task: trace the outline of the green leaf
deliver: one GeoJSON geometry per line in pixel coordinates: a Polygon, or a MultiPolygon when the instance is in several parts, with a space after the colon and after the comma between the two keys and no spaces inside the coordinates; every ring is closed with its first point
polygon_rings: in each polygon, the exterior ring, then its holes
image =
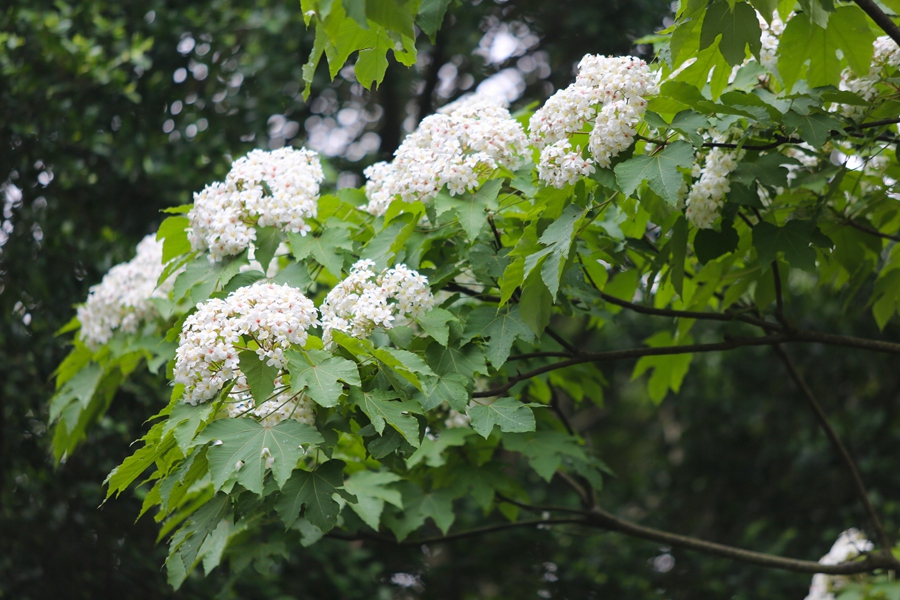
{"type": "Polygon", "coordinates": [[[872,45],[877,35],[869,27],[864,11],[855,6],[843,6],[836,9],[826,28],[812,23],[807,19],[790,19],[787,23],[779,45],[778,68],[787,89],[791,90],[800,77],[803,65],[808,61],[806,80],[810,88],[829,85],[837,87],[840,82],[842,61],[837,55],[838,50],[855,74],[862,76],[867,75],[874,51],[872,45]]]}
{"type": "Polygon", "coordinates": [[[475,337],[490,340],[486,355],[495,368],[499,368],[506,362],[516,337],[530,343],[534,341],[534,333],[525,323],[520,314],[519,304],[496,308],[489,306],[480,306],[467,315],[466,328],[460,343],[467,343],[475,337]]]}
{"type": "Polygon", "coordinates": [[[422,392],[425,392],[426,388],[420,379],[416,374],[420,374],[428,378],[434,378],[435,374],[422,358],[408,351],[387,347],[375,349],[374,355],[380,362],[384,364],[422,392]]]}
{"type": "Polygon", "coordinates": [[[223,418],[210,423],[197,437],[197,443],[215,442],[208,449],[209,472],[215,489],[220,490],[227,480],[236,474],[237,482],[253,493],[262,494],[265,471],[270,468],[278,487],[283,486],[290,476],[299,459],[307,453],[306,445],[315,447],[325,442],[322,435],[312,426],[288,419],[272,427],[267,427],[250,418],[223,418]]]}
{"type": "Polygon", "coordinates": [[[273,366],[269,366],[266,361],[260,359],[254,351],[247,350],[239,353],[239,362],[240,368],[245,376],[252,395],[258,405],[266,401],[275,389],[274,379],[278,376],[279,369],[273,366]]]}
{"type": "Polygon", "coordinates": [[[487,223],[487,211],[494,211],[498,209],[497,197],[503,181],[495,179],[487,182],[474,192],[465,194],[456,199],[453,206],[458,216],[461,225],[466,233],[469,240],[474,241],[487,223]]]}
{"type": "Polygon", "coordinates": [[[471,429],[458,427],[441,431],[436,438],[426,437],[419,448],[414,454],[407,459],[407,468],[411,469],[424,461],[428,467],[442,467],[446,462],[445,450],[450,447],[457,447],[465,445],[467,437],[476,433],[471,429]]]}
{"type": "Polygon", "coordinates": [[[410,235],[414,230],[418,219],[408,213],[397,217],[390,224],[368,241],[360,257],[375,261],[377,269],[384,268],[393,258],[406,242],[410,235]]]}
{"type": "Polygon", "coordinates": [[[398,490],[387,487],[387,486],[400,480],[400,476],[394,473],[382,471],[358,471],[346,479],[344,485],[347,492],[356,496],[357,502],[349,506],[368,525],[375,530],[379,530],[381,516],[386,502],[403,510],[402,496],[398,490]]]}
{"type": "Polygon", "coordinates": [[[537,252],[526,256],[523,275],[526,280],[532,272],[538,265],[542,265],[541,276],[551,294],[553,301],[555,301],[562,275],[562,268],[568,257],[575,231],[575,226],[584,216],[585,210],[577,205],[573,204],[566,207],[561,216],[551,224],[547,228],[538,241],[547,247],[537,252]]]}
{"type": "Polygon", "coordinates": [[[310,256],[337,278],[341,278],[343,271],[344,255],[340,250],[352,251],[353,247],[349,231],[340,227],[332,227],[326,229],[321,235],[317,237],[310,234],[303,236],[299,234],[289,233],[288,238],[293,255],[297,261],[302,261],[310,256]]]}
{"type": "Polygon", "coordinates": [[[760,266],[765,270],[769,267],[779,253],[783,253],[785,260],[794,267],[814,273],[816,269],[816,251],[811,247],[815,225],[807,221],[794,220],[781,227],[762,221],[755,225],[752,232],[753,243],[756,248],[760,266]]]}
{"type": "Polygon", "coordinates": [[[305,353],[290,351],[286,353],[291,380],[292,392],[297,393],[305,390],[308,395],[319,404],[324,407],[336,406],[343,392],[341,381],[352,386],[357,386],[361,385],[359,374],[356,364],[343,358],[333,357],[328,352],[312,350],[305,353]]]}
{"type": "Polygon", "coordinates": [[[420,28],[430,39],[434,43],[437,31],[440,29],[445,14],[451,0],[422,0],[416,22],[420,28]]]}
{"type": "MultiPolygon", "coordinates": [[[[662,402],[669,390],[677,393],[689,369],[693,354],[688,353],[683,354],[651,356],[643,356],[636,364],[632,376],[632,381],[638,378],[648,370],[653,368],[653,372],[648,383],[648,390],[651,400],[657,404],[662,402]]],[[[662,331],[644,341],[651,347],[664,347],[673,346],[677,344],[669,331],[662,331]]],[[[688,344],[694,342],[689,336],[677,343],[688,344]]]]}
{"type": "Polygon", "coordinates": [[[588,458],[573,436],[555,431],[534,431],[529,433],[522,433],[503,436],[503,445],[508,450],[520,453],[528,459],[530,466],[548,483],[561,465],[564,456],[568,456],[584,460],[588,458]]]}
{"type": "Polygon", "coordinates": [[[263,273],[267,272],[269,265],[277,250],[283,238],[282,232],[278,229],[274,227],[256,227],[255,258],[261,265],[263,273]]]}
{"type": "Polygon", "coordinates": [[[730,221],[723,220],[721,233],[711,229],[703,229],[698,231],[694,240],[694,249],[698,260],[704,264],[721,256],[732,252],[738,248],[739,236],[730,221]]]}
{"type": "Polygon", "coordinates": [[[173,536],[170,543],[170,554],[166,561],[169,583],[177,590],[197,562],[200,549],[207,538],[218,528],[220,523],[226,516],[230,507],[230,498],[224,494],[218,494],[207,502],[188,519],[183,527],[176,532],[173,536]]]}
{"type": "Polygon", "coordinates": [[[156,235],[156,240],[163,240],[163,245],[162,262],[167,263],[173,258],[191,251],[191,245],[186,230],[191,225],[188,217],[174,216],[166,218],[161,224],[156,235]]]}
{"type": "Polygon", "coordinates": [[[748,4],[730,2],[731,6],[724,0],[714,0],[709,6],[702,24],[700,40],[700,50],[705,49],[713,43],[718,35],[722,35],[719,45],[719,50],[731,66],[738,65],[744,61],[746,54],[745,48],[749,46],[752,54],[758,56],[761,48],[760,36],[761,31],[755,10],[748,4]]]}
{"type": "Polygon", "coordinates": [[[104,481],[104,485],[108,485],[106,500],[114,494],[118,495],[140,476],[161,457],[175,447],[175,439],[171,436],[167,436],[160,441],[147,439],[145,444],[111,471],[104,481]]]}
{"type": "Polygon", "coordinates": [[[300,515],[301,509],[305,506],[304,517],[311,523],[327,534],[334,526],[341,506],[332,497],[336,492],[351,502],[355,502],[356,498],[343,489],[343,471],[345,463],[338,460],[331,460],[321,465],[313,472],[297,471],[285,485],[275,503],[275,509],[287,527],[291,527],[300,515]]]}
{"type": "Polygon", "coordinates": [[[455,519],[452,506],[452,493],[446,489],[440,490],[436,490],[424,495],[420,507],[420,511],[422,515],[433,520],[435,524],[445,536],[455,519]]]}
{"type": "Polygon", "coordinates": [[[278,285],[286,284],[305,292],[312,286],[313,282],[309,274],[307,264],[302,262],[295,262],[287,266],[270,279],[271,283],[278,285]]]}
{"type": "Polygon", "coordinates": [[[444,309],[440,308],[433,308],[424,315],[415,319],[427,334],[441,345],[446,347],[448,343],[449,331],[449,322],[458,320],[456,316],[444,309]]]}
{"type": "Polygon", "coordinates": [[[216,263],[210,263],[205,255],[201,255],[186,265],[185,269],[175,280],[173,290],[173,301],[177,303],[189,294],[191,302],[198,304],[208,299],[211,294],[221,289],[229,282],[231,278],[238,274],[242,266],[247,264],[246,253],[235,257],[230,257],[216,263]]]}
{"type": "Polygon", "coordinates": [[[449,373],[438,378],[427,394],[418,394],[417,397],[423,409],[430,410],[440,406],[445,402],[453,409],[464,414],[470,397],[467,386],[470,380],[465,376],[459,373],[449,373]]]}
{"type": "Polygon", "coordinates": [[[519,303],[521,318],[532,330],[537,336],[541,336],[544,330],[549,323],[553,301],[552,295],[538,273],[533,273],[526,281],[523,286],[522,295],[519,303]]]}
{"type": "Polygon", "coordinates": [[[488,370],[481,349],[475,344],[470,343],[461,347],[454,345],[444,348],[436,344],[431,344],[426,351],[426,361],[436,374],[442,377],[451,373],[458,373],[468,379],[472,379],[476,373],[486,374],[488,370]]]}
{"type": "Polygon", "coordinates": [[[784,124],[795,130],[799,130],[803,139],[815,148],[820,148],[830,139],[832,130],[842,130],[842,124],[837,119],[830,115],[823,113],[809,113],[805,115],[799,114],[794,111],[790,111],[784,117],[784,124]]]}
{"type": "Polygon", "coordinates": [[[74,401],[78,402],[82,409],[86,409],[96,391],[101,378],[104,372],[102,367],[94,362],[84,367],[68,378],[51,400],[49,420],[52,424],[58,419],[63,409],[74,401]]]}
{"type": "Polygon", "coordinates": [[[382,435],[386,423],[395,429],[414,447],[419,447],[419,421],[408,413],[413,412],[419,412],[419,405],[411,401],[400,401],[394,392],[387,390],[374,390],[367,392],[354,388],[350,394],[350,401],[357,406],[368,416],[377,432],[382,435]]]}
{"type": "Polygon", "coordinates": [[[685,179],[679,169],[690,169],[693,159],[693,149],[689,143],[681,141],[677,141],[667,145],[663,151],[655,155],[638,155],[615,166],[615,173],[620,187],[626,196],[632,196],[636,189],[643,181],[647,181],[651,189],[665,199],[669,204],[674,206],[678,200],[678,194],[685,179]]]}
{"type": "Polygon", "coordinates": [[[527,432],[534,431],[536,425],[532,409],[526,405],[511,397],[497,399],[490,405],[471,406],[468,411],[473,429],[485,438],[489,436],[495,425],[499,426],[501,431],[510,433],[515,432],[527,432]]]}

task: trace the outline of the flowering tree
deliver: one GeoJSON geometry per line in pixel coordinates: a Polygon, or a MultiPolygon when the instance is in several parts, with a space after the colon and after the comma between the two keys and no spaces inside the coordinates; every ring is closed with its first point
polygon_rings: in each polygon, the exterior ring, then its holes
{"type": "MultiPolygon", "coordinates": [[[[866,317],[884,329],[900,306],[895,147],[900,29],[871,1],[682,1],[674,25],[656,38],[658,60],[651,65],[632,57],[584,56],[573,83],[539,107],[512,113],[497,99],[475,94],[444,106],[405,139],[392,161],[369,166],[364,187],[324,192],[320,158],[308,149],[257,150],[235,161],[226,178],[194,194],[194,204],[170,209],[156,236],[140,242],[135,260],[110,270],[63,332],[76,331],[73,351],[59,367],[51,412],[56,460],[72,452],[109,404],[118,385],[138,367],[165,371],[174,386],[134,453],[107,477],[108,498],[137,483],[169,542],[168,578],[176,588],[199,563],[209,573],[255,530],[278,524],[311,545],[324,536],[420,544],[488,534],[501,529],[558,526],[608,530],[773,568],[814,574],[810,598],[829,598],[839,589],[877,596],[898,591],[886,574],[898,568],[892,531],[884,526],[856,465],[788,349],[829,345],[875,353],[898,354],[900,344],[801,327],[791,310],[792,296],[843,289],[872,308],[866,317]],[[647,394],[657,403],[681,388],[696,354],[725,352],[759,346],[779,357],[790,379],[839,454],[865,513],[864,533],[849,529],[820,562],[760,553],[646,527],[604,509],[602,484],[609,470],[571,421],[580,408],[603,399],[602,364],[636,359],[634,378],[649,372],[647,394]],[[633,312],[653,322],[644,346],[623,349],[604,335],[604,327],[633,312]],[[561,500],[551,505],[536,504],[522,482],[534,473],[561,500]],[[481,514],[481,526],[457,527],[462,514],[481,514]]],[[[323,53],[333,77],[356,51],[355,75],[366,87],[382,81],[389,51],[404,65],[415,62],[415,25],[433,37],[448,3],[345,2],[302,4],[308,24],[316,23],[316,44],[304,75],[309,82],[323,53]]]]}

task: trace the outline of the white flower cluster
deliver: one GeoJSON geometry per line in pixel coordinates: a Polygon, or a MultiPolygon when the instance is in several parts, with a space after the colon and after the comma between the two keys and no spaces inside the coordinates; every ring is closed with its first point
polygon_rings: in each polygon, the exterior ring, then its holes
{"type": "Polygon", "coordinates": [[[735,157],[734,153],[721,148],[712,148],[706,158],[703,166],[699,173],[699,180],[691,187],[687,200],[686,217],[689,223],[698,228],[705,229],[711,228],[718,217],[723,204],[725,195],[730,189],[729,176],[731,172],[735,170],[743,153],[735,157]]]}
{"type": "Polygon", "coordinates": [[[539,179],[554,187],[561,188],[575,183],[582,177],[588,176],[594,172],[595,168],[591,161],[583,157],[579,148],[573,149],[568,139],[563,139],[546,146],[542,149],[538,166],[539,179]]]}
{"type": "Polygon", "coordinates": [[[91,287],[86,302],[77,308],[77,317],[81,324],[80,337],[88,346],[94,348],[107,342],[116,330],[134,334],[142,322],[155,314],[155,308],[149,298],[165,298],[172,288],[174,278],[170,277],[157,288],[157,281],[163,271],[162,254],[163,243],[155,239],[154,234],[145,237],[137,246],[136,255],[132,260],[113,267],[103,278],[100,283],[91,287]]]}
{"type": "Polygon", "coordinates": [[[323,340],[327,347],[331,346],[333,331],[337,330],[358,338],[367,338],[376,327],[393,328],[395,319],[411,316],[420,316],[434,306],[434,298],[429,288],[427,278],[401,264],[375,275],[373,260],[360,260],[354,264],[349,275],[330,291],[320,309],[322,314],[323,340]]]}
{"type": "MultiPolygon", "coordinates": [[[[839,88],[844,91],[854,92],[867,102],[873,101],[878,95],[877,84],[884,79],[887,70],[894,69],[900,66],[900,47],[889,36],[881,36],[874,41],[873,46],[874,52],[868,75],[858,76],[848,68],[842,72],[839,88]]],[[[855,119],[863,116],[868,107],[858,105],[840,104],[836,107],[846,117],[855,119]]]]}
{"type": "Polygon", "coordinates": [[[254,225],[273,226],[285,231],[304,234],[311,230],[305,220],[316,217],[319,185],[325,177],[316,152],[285,147],[271,152],[255,150],[234,162],[224,182],[215,182],[194,195],[194,205],[188,215],[191,227],[189,236],[193,250],[208,250],[211,263],[222,260],[225,256],[239,254],[255,239],[254,225]]]}
{"type": "Polygon", "coordinates": [[[281,377],[274,379],[276,395],[273,399],[260,402],[258,406],[246,388],[240,390],[237,383],[231,393],[231,401],[227,404],[226,415],[233,418],[244,417],[250,417],[255,419],[265,426],[271,427],[289,418],[310,425],[315,425],[315,402],[304,394],[293,394],[289,387],[285,385],[281,377]]]}
{"type": "Polygon", "coordinates": [[[317,313],[313,303],[299,291],[287,285],[281,286],[269,283],[257,283],[237,290],[224,299],[211,299],[199,305],[197,311],[185,320],[176,354],[174,381],[185,385],[184,401],[194,405],[212,399],[227,382],[241,378],[238,355],[242,343],[256,342],[256,354],[269,365],[282,369],[286,364],[284,351],[294,345],[303,345],[307,338],[307,329],[318,324],[317,313]]]}
{"type": "Polygon", "coordinates": [[[760,64],[772,73],[777,73],[777,51],[780,39],[785,27],[785,23],[781,19],[777,11],[773,15],[770,24],[758,11],[757,14],[761,31],[761,46],[759,58],[760,64]]]}
{"type": "Polygon", "coordinates": [[[589,144],[593,160],[602,167],[608,167],[611,159],[630,146],[646,107],[644,97],[657,93],[656,79],[645,62],[633,57],[610,57],[595,55],[586,55],[579,64],[576,81],[566,88],[555,93],[532,117],[529,125],[531,142],[541,151],[541,162],[538,167],[540,179],[555,187],[562,187],[593,171],[593,164],[582,159],[580,146],[572,147],[569,141],[571,135],[582,131],[589,122],[594,122],[589,144]]]}
{"type": "MultiPolygon", "coordinates": [[[[841,534],[829,552],[818,561],[821,565],[835,565],[843,563],[873,549],[873,545],[858,529],[852,528],[841,534]]],[[[838,590],[847,583],[848,577],[822,574],[814,574],[806,600],[836,600],[833,592],[838,590]]]]}
{"type": "Polygon", "coordinates": [[[513,119],[507,109],[493,100],[478,96],[473,96],[444,107],[439,113],[423,119],[416,130],[406,138],[397,150],[391,163],[381,162],[368,167],[364,172],[367,180],[366,193],[369,202],[363,209],[376,216],[383,215],[394,198],[398,196],[407,202],[426,201],[434,197],[446,185],[450,195],[461,194],[478,186],[479,178],[500,166],[513,170],[521,166],[527,153],[527,139],[521,125],[513,119]]]}

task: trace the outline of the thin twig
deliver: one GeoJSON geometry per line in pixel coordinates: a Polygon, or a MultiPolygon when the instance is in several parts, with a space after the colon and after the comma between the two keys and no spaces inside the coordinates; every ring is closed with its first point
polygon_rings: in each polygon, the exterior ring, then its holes
{"type": "Polygon", "coordinates": [[[852,227],[860,231],[889,240],[900,242],[900,236],[885,233],[857,222],[850,218],[846,218],[845,222],[852,227]]]}
{"type": "Polygon", "coordinates": [[[789,326],[784,315],[784,304],[781,278],[777,260],[771,262],[774,284],[776,307],[775,316],[781,325],[788,330],[789,326]]]}
{"type": "Polygon", "coordinates": [[[487,302],[500,302],[500,297],[481,293],[453,282],[448,282],[444,289],[461,293],[468,296],[477,298],[487,302]]]}
{"type": "Polygon", "coordinates": [[[581,352],[549,327],[545,327],[545,332],[554,340],[571,353],[572,354],[577,356],[581,352]]]}
{"type": "Polygon", "coordinates": [[[840,455],[846,467],[850,471],[857,494],[874,529],[881,549],[888,552],[891,546],[886,532],[872,504],[855,461],[842,441],[828,421],[826,414],[787,353],[781,346],[777,344],[773,347],[784,363],[791,377],[814,412],[820,425],[833,445],[840,455]]]}

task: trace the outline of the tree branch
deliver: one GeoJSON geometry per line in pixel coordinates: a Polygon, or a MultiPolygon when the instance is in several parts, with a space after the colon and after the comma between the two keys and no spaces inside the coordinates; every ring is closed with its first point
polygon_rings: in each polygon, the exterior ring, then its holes
{"type": "Polygon", "coordinates": [[[830,424],[827,417],[812,391],[803,379],[792,360],[783,348],[777,344],[773,347],[784,363],[791,377],[814,412],[819,423],[832,444],[838,452],[850,473],[853,480],[853,484],[876,534],[881,549],[888,552],[892,546],[885,530],[872,504],[855,461],[842,441],[830,424]]]}
{"type": "MultiPolygon", "coordinates": [[[[747,346],[759,346],[786,343],[811,342],[843,347],[847,347],[894,354],[900,354],[900,344],[889,342],[802,330],[792,330],[759,337],[747,338],[734,338],[723,342],[702,344],[691,344],[663,347],[636,348],[596,353],[585,353],[554,363],[542,366],[510,378],[505,384],[487,391],[472,393],[473,398],[495,397],[504,393],[520,382],[548,372],[590,362],[604,362],[648,356],[673,355],[700,352],[714,352],[734,349],[747,346]]],[[[530,355],[520,355],[519,360],[530,355]]],[[[550,353],[535,353],[542,356],[550,353]]]]}
{"type": "Polygon", "coordinates": [[[397,541],[393,538],[375,533],[359,532],[355,535],[346,535],[335,532],[328,533],[327,537],[348,541],[368,540],[401,546],[416,546],[454,541],[484,535],[498,531],[520,528],[566,524],[585,524],[585,518],[571,517],[569,518],[556,518],[540,519],[503,523],[476,528],[462,532],[422,539],[397,541]]]}
{"type": "Polygon", "coordinates": [[[734,547],[643,526],[617,517],[595,506],[592,512],[592,516],[586,524],[596,527],[673,546],[760,566],[802,573],[849,574],[866,573],[879,568],[898,569],[900,562],[888,554],[868,554],[863,560],[835,565],[824,565],[818,562],[781,557],[734,547]]]}
{"type": "Polygon", "coordinates": [[[739,315],[727,310],[723,313],[688,311],[669,309],[659,309],[630,302],[617,298],[597,289],[601,297],[607,302],[641,314],[678,318],[688,318],[702,320],[711,320],[727,322],[734,321],[739,321],[757,326],[767,331],[779,331],[783,329],[780,325],[746,315],[739,315]]]}
{"type": "Polygon", "coordinates": [[[873,0],[854,0],[855,3],[896,43],[900,46],[900,28],[892,21],[890,17],[881,10],[873,0]]]}
{"type": "Polygon", "coordinates": [[[651,541],[756,565],[801,573],[821,573],[835,575],[846,575],[872,572],[877,569],[900,570],[900,562],[888,553],[882,554],[867,554],[862,560],[834,565],[827,565],[812,561],[786,558],[729,546],[639,525],[617,517],[597,507],[585,516],[539,519],[496,524],[451,534],[422,539],[398,541],[393,538],[375,533],[359,532],[355,535],[347,535],[332,531],[326,535],[331,538],[349,541],[367,540],[399,546],[417,546],[455,541],[511,529],[570,524],[596,528],[632,536],[651,541]]]}
{"type": "Polygon", "coordinates": [[[490,295],[481,293],[453,282],[450,282],[445,285],[444,289],[451,291],[458,292],[471,297],[474,297],[487,302],[494,302],[499,303],[501,299],[497,296],[490,295]]]}

